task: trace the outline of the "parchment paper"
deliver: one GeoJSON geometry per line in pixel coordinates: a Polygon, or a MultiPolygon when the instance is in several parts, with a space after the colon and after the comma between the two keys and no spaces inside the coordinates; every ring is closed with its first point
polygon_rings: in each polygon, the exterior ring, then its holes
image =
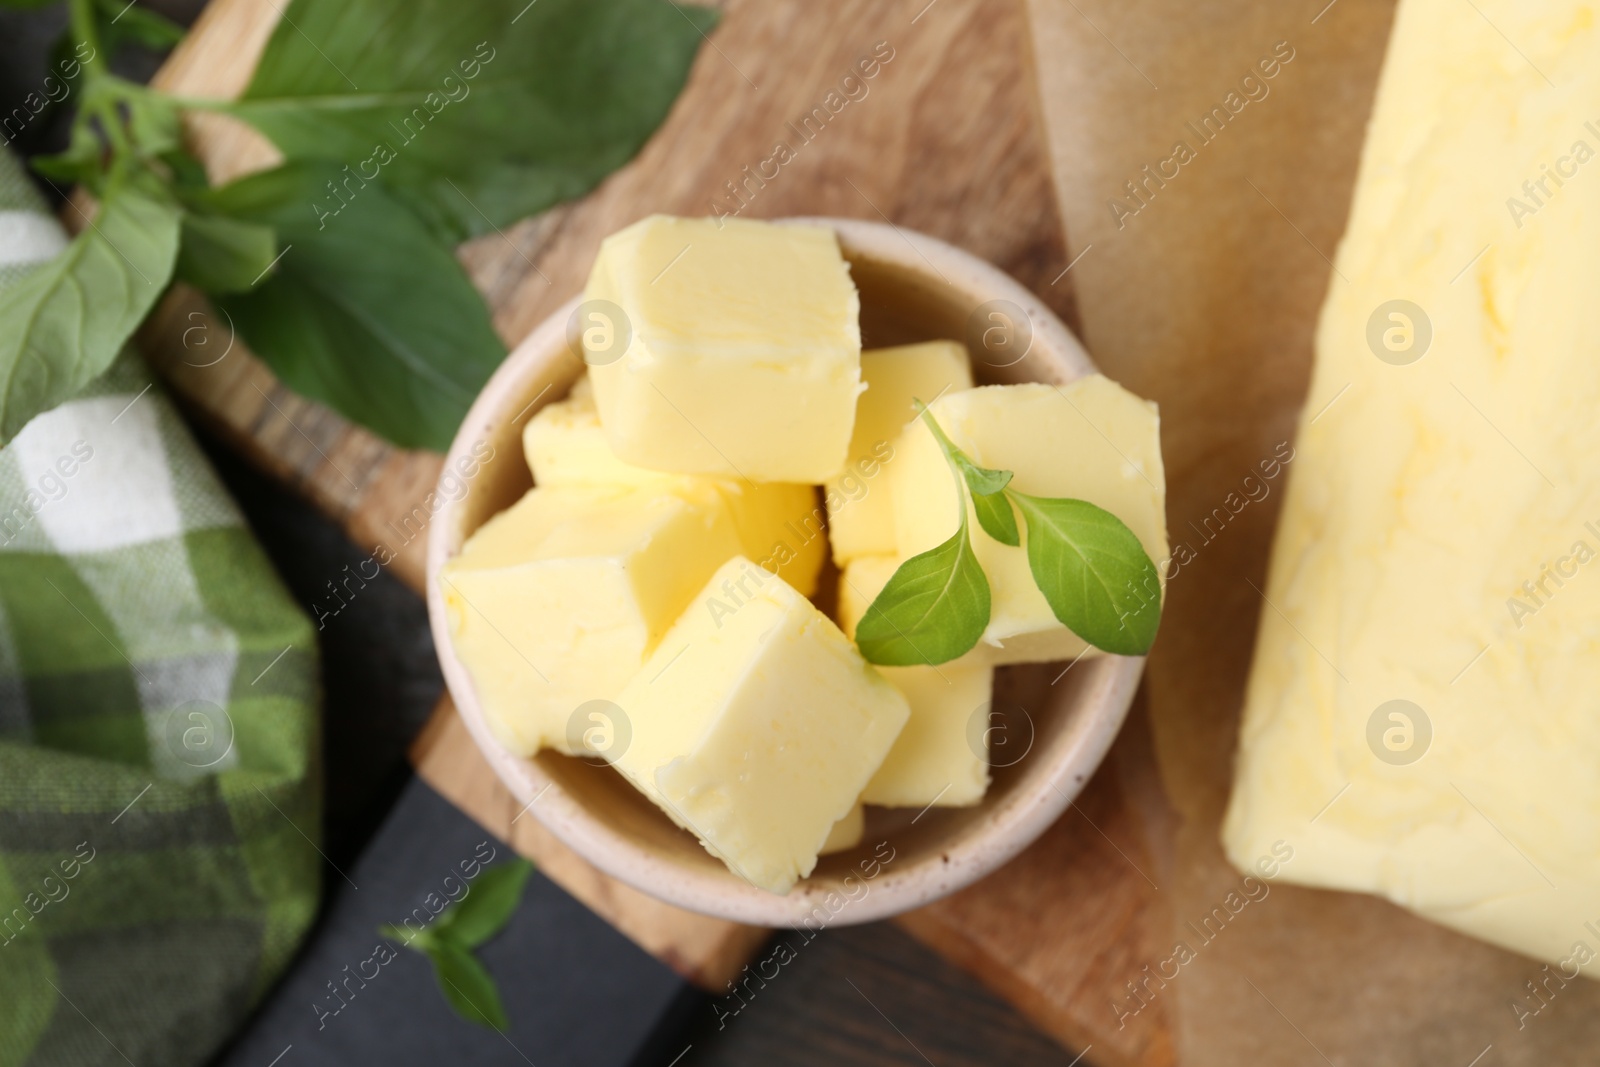
{"type": "Polygon", "coordinates": [[[1241,883],[1217,842],[1254,636],[1272,530],[1292,459],[1272,478],[1263,465],[1290,447],[1309,377],[1313,328],[1346,219],[1358,157],[1393,13],[1393,0],[1249,0],[1028,0],[1042,108],[1087,347],[1107,373],[1160,404],[1168,484],[1168,519],[1178,565],[1147,679],[1157,763],[1179,821],[1175,840],[1154,843],[1177,858],[1162,886],[1173,920],[1172,939],[1191,946],[1191,961],[1152,968],[1178,977],[1142,984],[1146,1006],[1131,996],[1107,1012],[1160,1009],[1171,1020],[1182,1067],[1305,1065],[1489,1067],[1600,1062],[1600,982],[1554,983],[1541,965],[1438,928],[1376,898],[1275,884],[1213,935],[1199,926],[1241,883]]]}

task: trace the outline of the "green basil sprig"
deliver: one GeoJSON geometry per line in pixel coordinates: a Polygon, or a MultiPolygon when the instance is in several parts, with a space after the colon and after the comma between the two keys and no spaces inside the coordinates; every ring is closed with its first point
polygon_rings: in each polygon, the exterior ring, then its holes
{"type": "Polygon", "coordinates": [[[484,870],[463,898],[442,911],[432,924],[416,932],[394,924],[381,926],[380,934],[426,956],[433,965],[440,989],[457,1015],[471,1022],[505,1032],[510,1027],[496,983],[472,951],[504,928],[520,902],[533,865],[520,858],[484,870]]]}
{"type": "Polygon", "coordinates": [[[915,408],[941,448],[955,480],[959,516],[957,531],[949,540],[902,563],[857,625],[856,641],[865,659],[887,667],[951,662],[974,648],[990,620],[991,598],[988,581],[971,546],[968,502],[985,534],[1006,546],[1021,547],[1023,537],[1015,515],[1021,513],[1031,574],[1057,619],[1090,645],[1116,654],[1141,655],[1149,650],[1158,629],[1161,609],[1156,567],[1128,526],[1109,512],[1084,500],[1041,498],[1011,489],[1012,472],[981,467],[952,443],[920,400],[915,408]]]}
{"type": "MultiPolygon", "coordinates": [[[[247,345],[288,385],[401,446],[445,450],[473,398],[506,353],[486,307],[453,254],[468,237],[502,232],[517,220],[584,192],[634,155],[667,114],[716,12],[659,0],[290,0],[248,85],[236,101],[181,98],[117,77],[107,63],[121,46],[170,47],[182,30],[159,16],[121,0],[69,0],[70,25],[57,52],[57,69],[77,87],[66,102],[77,106],[67,150],[32,162],[36,171],[58,186],[79,183],[100,200],[99,212],[67,250],[0,300],[0,444],[104,371],[175,277],[220,300],[247,345]],[[257,127],[285,157],[280,167],[215,190],[183,144],[181,117],[193,111],[223,112],[257,127]]],[[[0,0],[0,6],[40,6],[49,0],[0,0]]]]}

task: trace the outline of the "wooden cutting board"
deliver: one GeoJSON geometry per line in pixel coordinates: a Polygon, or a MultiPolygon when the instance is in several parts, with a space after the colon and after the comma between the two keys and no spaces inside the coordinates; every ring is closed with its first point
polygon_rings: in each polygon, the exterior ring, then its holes
{"type": "MultiPolygon", "coordinates": [[[[1035,105],[1023,14],[1016,0],[908,0],[902,3],[851,3],[844,0],[729,0],[666,124],[635,160],[588,197],[463,247],[460,257],[493,309],[498,332],[512,346],[557,305],[580,290],[601,237],[652,211],[699,216],[737,208],[746,217],[822,214],[888,221],[943,238],[992,261],[1040,294],[1071,325],[1075,317],[1067,243],[1056,214],[1035,105]],[[816,109],[827,120],[764,185],[745,178],[780,142],[799,143],[793,126],[816,109]],[[893,50],[874,79],[842,85],[858,58],[893,50]]],[[[1160,849],[1147,848],[1142,827],[1160,826],[1165,807],[1136,711],[1133,724],[1074,807],[1024,855],[976,886],[898,920],[912,933],[978,975],[1090,1063],[1159,1067],[1173,1062],[1170,1021],[1160,1000],[1120,1020],[1115,1004],[1132,1004],[1127,986],[1158,953],[1153,938],[1166,928],[1159,899],[1160,849]]],[[[282,387],[199,296],[175,291],[140,336],[147,353],[187,409],[256,463],[339,521],[357,544],[388,550],[395,576],[420,591],[427,513],[420,505],[440,472],[437,455],[398,450],[282,387]]],[[[488,770],[445,697],[413,750],[419,774],[639,944],[706,989],[720,991],[767,934],[666,906],[597,872],[524,816],[488,770]]],[[[158,76],[158,85],[195,96],[228,96],[241,90],[281,10],[275,0],[215,0],[158,76]]],[[[217,181],[271,164],[275,151],[250,130],[204,115],[190,126],[194,145],[217,181]]]]}

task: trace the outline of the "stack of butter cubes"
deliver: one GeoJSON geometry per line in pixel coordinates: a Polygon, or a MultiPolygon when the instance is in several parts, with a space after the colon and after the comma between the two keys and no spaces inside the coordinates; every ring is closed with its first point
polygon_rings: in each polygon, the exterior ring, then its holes
{"type": "Polygon", "coordinates": [[[523,443],[536,488],[478,530],[440,575],[454,646],[498,741],[520,755],[545,749],[605,760],[743,879],[779,894],[810,873],[821,854],[860,843],[864,804],[921,808],[978,804],[990,781],[982,728],[996,665],[1078,657],[1086,648],[1053,614],[1030,578],[1025,550],[991,541],[973,525],[974,546],[993,589],[993,615],[982,643],[955,663],[880,669],[865,661],[848,635],[900,562],[947,539],[959,525],[955,484],[913,401],[924,400],[949,436],[980,464],[1012,470],[1020,491],[1088,499],[1124,519],[1156,560],[1165,559],[1163,480],[1154,408],[1098,375],[1064,386],[974,386],[964,346],[948,340],[861,352],[858,295],[832,230],[740,220],[691,220],[654,216],[605,240],[590,278],[584,307],[601,309],[612,351],[586,351],[589,375],[529,421],[523,443]],[[813,605],[830,551],[839,573],[837,623],[813,605]]]}

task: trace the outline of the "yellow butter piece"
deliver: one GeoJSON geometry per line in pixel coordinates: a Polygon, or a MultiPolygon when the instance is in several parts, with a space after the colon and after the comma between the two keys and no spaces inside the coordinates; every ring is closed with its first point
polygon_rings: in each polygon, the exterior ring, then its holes
{"type": "Polygon", "coordinates": [[[971,364],[964,344],[942,340],[866,351],[861,354],[861,375],[866,388],[857,402],[855,424],[844,472],[824,485],[829,525],[829,538],[835,563],[842,567],[851,560],[865,555],[893,555],[896,551],[893,510],[884,470],[894,459],[894,444],[908,421],[915,417],[913,399],[928,403],[944,393],[972,388],[971,364]]]}
{"type": "Polygon", "coordinates": [[[745,554],[780,576],[808,597],[815,594],[818,574],[827,554],[822,512],[815,486],[780,482],[756,483],[743,480],[668,473],[635,466],[617,459],[607,443],[587,376],[580,379],[567,399],[546,405],[528,422],[523,434],[524,451],[537,486],[606,486],[631,487],[658,492],[716,491],[728,507],[745,554]]]}
{"type": "Polygon", "coordinates": [[[860,384],[859,298],[832,230],[735,219],[682,219],[653,215],[604,240],[591,275],[585,297],[609,302],[624,311],[631,341],[624,352],[590,352],[591,374],[606,436],[615,454],[628,463],[651,469],[778,482],[821,483],[844,468],[860,384]]]}
{"type": "Polygon", "coordinates": [[[611,451],[599,419],[590,378],[579,377],[567,398],[544,405],[529,421],[523,431],[524,454],[537,486],[630,486],[668,491],[682,484],[681,476],[624,463],[611,451]]]}
{"type": "Polygon", "coordinates": [[[823,527],[824,511],[814,486],[789,483],[763,483],[718,479],[715,488],[730,511],[745,554],[783,579],[803,595],[809,597],[816,592],[819,574],[827,554],[827,537],[823,527]]]}
{"type": "MultiPolygon", "coordinates": [[[[1168,556],[1164,505],[1165,485],[1156,408],[1102,375],[1090,375],[1060,387],[1043,384],[987,386],[946,395],[929,408],[946,435],[978,465],[1015,472],[1010,488],[1036,497],[1086,499],[1121,519],[1139,539],[1164,582],[1168,556]]],[[[982,529],[968,508],[972,545],[991,587],[991,620],[978,646],[961,661],[999,664],[1072,659],[1087,652],[1085,643],[1057,620],[1034,580],[1026,556],[1026,535],[1021,515],[1016,516],[1024,544],[1014,547],[995,542],[982,529]]],[[[920,420],[907,426],[896,444],[897,456],[889,473],[900,558],[908,558],[946,541],[958,527],[956,488],[951,471],[929,428],[920,420]]]]}
{"type": "Polygon", "coordinates": [[[466,668],[489,723],[503,746],[522,755],[548,747],[571,753],[568,722],[581,704],[615,697],[711,574],[741,548],[732,522],[716,494],[703,494],[697,499],[635,490],[558,487],[537,488],[479,529],[439,574],[455,651],[466,668]]]}
{"type": "Polygon", "coordinates": [[[822,847],[819,851],[819,856],[849,850],[859,845],[864,836],[865,828],[865,814],[863,805],[858,802],[844,818],[835,823],[822,847]]]}
{"type": "Polygon", "coordinates": [[[742,557],[731,560],[713,576],[616,701],[631,722],[632,740],[613,765],[737,874],[761,888],[782,894],[810,871],[836,823],[847,817],[909,716],[905,700],[859,653],[835,625],[787,584],[742,557]]]}
{"type": "MultiPolygon", "coordinates": [[[[935,666],[879,667],[880,673],[906,697],[911,712],[907,724],[862,795],[863,802],[887,806],[967,806],[980,802],[989,784],[987,724],[994,668],[986,663],[957,663],[935,666]],[[974,720],[981,717],[981,724],[974,730],[974,720]]],[[[841,574],[838,601],[840,627],[853,638],[856,625],[897,568],[899,560],[889,556],[868,556],[852,561],[841,574]]]]}
{"type": "Polygon", "coordinates": [[[1318,327],[1315,365],[1273,552],[1246,699],[1234,789],[1222,836],[1231,860],[1244,868],[1280,840],[1294,849],[1281,877],[1298,883],[1379,894],[1436,922],[1573,972],[1600,975],[1600,720],[1594,708],[1600,685],[1600,466],[1600,342],[1593,324],[1593,280],[1600,275],[1600,35],[1595,4],[1556,0],[1534,6],[1487,0],[1465,18],[1446,0],[1401,0],[1360,167],[1350,220],[1318,327]]]}

